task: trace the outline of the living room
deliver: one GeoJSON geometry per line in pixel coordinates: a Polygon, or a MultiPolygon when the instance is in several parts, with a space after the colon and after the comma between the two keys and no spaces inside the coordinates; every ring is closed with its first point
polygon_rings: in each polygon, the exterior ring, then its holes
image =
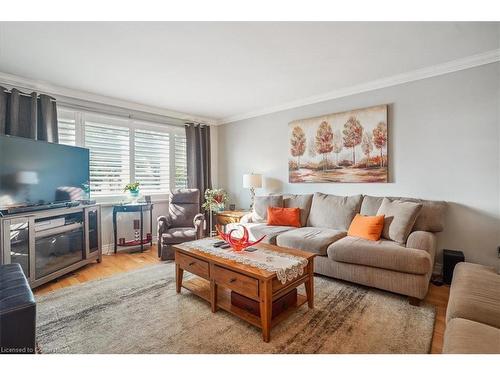
{"type": "MultiPolygon", "coordinates": [[[[108,17],[112,9],[103,5],[103,22],[87,14],[79,22],[63,10],[59,16],[13,16],[0,21],[0,344],[1,354],[33,354],[25,364],[35,365],[49,354],[127,354],[122,364],[111,356],[100,356],[96,363],[113,363],[125,371],[137,371],[151,357],[132,354],[220,354],[242,368],[254,358],[280,368],[292,357],[279,354],[327,354],[333,365],[344,354],[361,354],[368,364],[380,357],[366,354],[407,354],[390,360],[415,361],[409,354],[439,354],[439,366],[465,372],[481,364],[486,370],[500,354],[500,25],[496,12],[452,16],[430,4],[432,19],[420,14],[410,21],[407,15],[358,17],[356,7],[349,21],[323,19],[319,7],[317,17],[277,16],[278,4],[262,12],[272,19],[247,18],[227,13],[222,23],[220,13],[162,21],[141,16],[108,17]],[[493,354],[489,356],[461,356],[458,364],[450,354],[493,354]],[[270,354],[274,356],[239,357],[230,354],[270,354]]],[[[168,356],[179,367],[190,363],[191,356],[168,356]]],[[[201,371],[213,356],[196,356],[201,371]]],[[[17,367],[21,356],[2,356],[17,367]]],[[[299,356],[309,365],[313,356],[299,356]]]]}

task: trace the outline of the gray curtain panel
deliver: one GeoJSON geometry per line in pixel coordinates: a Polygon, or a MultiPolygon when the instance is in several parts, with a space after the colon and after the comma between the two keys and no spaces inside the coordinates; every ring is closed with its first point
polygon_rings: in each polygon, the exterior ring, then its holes
{"type": "Polygon", "coordinates": [[[58,144],[57,111],[55,99],[46,95],[39,95],[35,92],[29,94],[25,94],[16,89],[9,91],[0,86],[0,134],[4,134],[46,141],[58,144]]]}
{"type": "MultiPolygon", "coordinates": [[[[188,188],[195,188],[200,190],[200,204],[203,204],[204,194],[205,190],[212,188],[211,180],[210,137],[210,129],[209,125],[190,123],[185,123],[187,155],[187,172],[188,188]]],[[[206,221],[208,222],[208,213],[206,213],[206,221]]]]}

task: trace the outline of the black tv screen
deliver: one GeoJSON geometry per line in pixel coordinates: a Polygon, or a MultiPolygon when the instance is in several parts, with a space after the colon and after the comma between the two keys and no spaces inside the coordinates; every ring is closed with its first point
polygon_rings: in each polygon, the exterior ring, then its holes
{"type": "Polygon", "coordinates": [[[83,148],[50,143],[12,136],[0,135],[0,210],[5,210],[13,207],[39,205],[45,205],[65,201],[70,201],[77,197],[81,198],[84,185],[89,183],[89,150],[83,148]]]}

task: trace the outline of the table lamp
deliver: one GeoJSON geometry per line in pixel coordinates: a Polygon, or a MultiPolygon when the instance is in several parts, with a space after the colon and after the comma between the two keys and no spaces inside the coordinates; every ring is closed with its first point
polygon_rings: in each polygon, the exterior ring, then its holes
{"type": "Polygon", "coordinates": [[[251,173],[249,174],[244,174],[243,177],[243,187],[245,188],[249,188],[251,193],[251,204],[250,209],[253,210],[255,194],[255,188],[261,188],[262,186],[262,175],[258,174],[251,173]]]}

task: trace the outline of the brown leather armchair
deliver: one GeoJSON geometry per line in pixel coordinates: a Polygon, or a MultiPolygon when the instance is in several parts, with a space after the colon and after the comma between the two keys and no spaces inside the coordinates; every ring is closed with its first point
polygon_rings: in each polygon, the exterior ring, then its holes
{"type": "Polygon", "coordinates": [[[169,200],[168,215],[158,217],[158,256],[165,260],[174,258],[174,253],[172,249],[172,245],[201,238],[204,236],[204,223],[205,217],[200,211],[200,193],[198,189],[176,189],[170,191],[169,200]]]}

